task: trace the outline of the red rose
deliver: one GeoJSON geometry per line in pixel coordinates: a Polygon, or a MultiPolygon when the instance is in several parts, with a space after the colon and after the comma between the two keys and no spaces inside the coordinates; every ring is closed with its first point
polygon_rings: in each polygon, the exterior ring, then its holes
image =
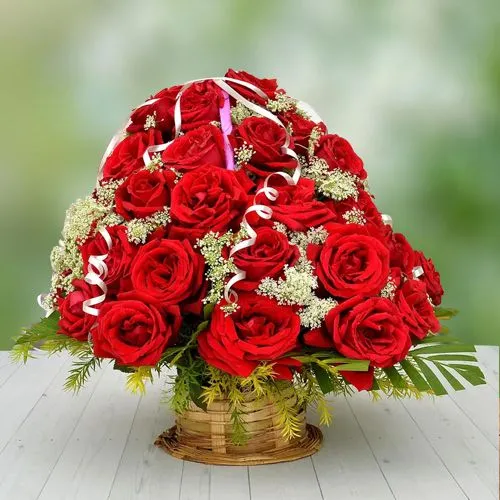
{"type": "MultiPolygon", "coordinates": [[[[230,68],[225,75],[227,77],[243,81],[251,84],[257,87],[265,93],[270,99],[274,99],[278,87],[276,79],[261,79],[244,71],[236,71],[230,68]]],[[[261,97],[253,91],[244,86],[231,82],[225,82],[241,95],[249,100],[261,105],[265,104],[266,100],[261,97]]]]}
{"type": "Polygon", "coordinates": [[[209,164],[225,168],[225,163],[224,140],[221,131],[216,127],[212,125],[206,125],[190,131],[184,135],[177,138],[164,152],[162,156],[162,160],[166,166],[171,167],[181,172],[186,172],[205,165],[209,164]]]}
{"type": "Polygon", "coordinates": [[[187,240],[182,241],[165,239],[155,239],[140,248],[131,265],[131,278],[133,290],[152,297],[154,301],[164,305],[183,304],[182,312],[200,313],[202,308],[201,299],[197,300],[203,284],[204,260],[193,248],[187,240]]]}
{"type": "Polygon", "coordinates": [[[127,229],[123,226],[111,226],[106,229],[110,236],[112,243],[111,249],[109,249],[104,237],[99,233],[85,242],[80,248],[84,265],[84,273],[88,273],[88,263],[90,256],[96,256],[108,254],[105,261],[108,271],[107,275],[104,281],[108,287],[108,294],[117,292],[123,287],[123,283],[128,281],[129,275],[130,264],[138,248],[129,242],[127,236],[127,229]]]}
{"type": "Polygon", "coordinates": [[[174,125],[174,109],[177,96],[183,86],[178,85],[162,90],[149,99],[157,99],[154,103],[138,107],[133,112],[130,119],[131,121],[127,128],[127,132],[131,133],[151,129],[155,129],[164,133],[164,140],[166,141],[172,138],[172,133],[174,125]]]}
{"type": "Polygon", "coordinates": [[[338,221],[344,223],[349,223],[351,218],[356,211],[360,211],[367,223],[372,224],[381,228],[384,224],[381,215],[374,202],[372,195],[361,189],[359,190],[357,200],[351,197],[343,201],[327,200],[325,203],[329,209],[337,214],[338,221]]]}
{"type": "Polygon", "coordinates": [[[422,266],[424,273],[419,279],[425,283],[428,295],[431,299],[433,304],[437,306],[441,304],[441,300],[444,293],[441,283],[439,271],[437,272],[431,259],[427,259],[422,252],[415,252],[415,266],[422,266]]]}
{"type": "Polygon", "coordinates": [[[408,279],[401,287],[398,291],[396,298],[396,303],[411,334],[422,340],[429,332],[437,333],[440,329],[440,324],[434,313],[434,309],[428,298],[425,283],[418,280],[408,279]]]}
{"type": "MultiPolygon", "coordinates": [[[[259,177],[265,177],[272,172],[280,171],[286,169],[294,169],[296,166],[296,161],[288,155],[282,152],[282,147],[285,143],[286,135],[286,130],[267,118],[259,117],[248,117],[240,125],[233,130],[230,140],[234,148],[238,148],[244,145],[253,147],[253,154],[250,160],[242,167],[247,171],[259,177]]],[[[289,147],[293,148],[293,140],[289,147]]]]}
{"type": "Polygon", "coordinates": [[[327,162],[331,169],[337,168],[351,173],[357,176],[361,179],[365,179],[367,174],[363,166],[363,162],[360,157],[356,154],[348,141],[340,136],[333,134],[328,134],[322,136],[319,140],[315,153],[316,156],[323,159],[327,162]]]}
{"type": "MultiPolygon", "coordinates": [[[[58,309],[60,314],[59,327],[58,333],[68,336],[80,341],[87,341],[90,330],[94,324],[96,319],[94,316],[84,313],[83,308],[83,302],[93,297],[100,295],[100,289],[95,286],[87,284],[83,279],[73,281],[74,290],[70,292],[64,297],[58,298],[58,309]]],[[[100,305],[95,306],[99,309],[100,305]]]]}
{"type": "Polygon", "coordinates": [[[392,229],[389,225],[385,225],[382,230],[385,234],[385,241],[390,253],[390,261],[391,267],[395,267],[400,269],[407,275],[411,277],[413,269],[415,265],[415,253],[405,236],[401,233],[394,233],[392,229]]]}
{"type": "Polygon", "coordinates": [[[273,211],[272,220],[265,220],[253,214],[249,214],[249,219],[253,225],[271,225],[275,222],[279,222],[287,226],[290,230],[295,231],[304,232],[311,228],[320,226],[336,220],[336,215],[326,204],[316,199],[315,192],[314,181],[302,177],[296,185],[288,185],[284,180],[276,179],[272,186],[278,189],[278,197],[276,201],[269,203],[263,194],[259,196],[259,203],[270,205],[273,211]]]}
{"type": "Polygon", "coordinates": [[[168,237],[180,239],[187,238],[192,242],[211,231],[223,233],[230,229],[235,230],[239,228],[243,214],[249,202],[248,192],[254,186],[243,172],[231,172],[216,166],[208,165],[185,174],[173,190],[171,205],[172,226],[168,237]]]}
{"type": "Polygon", "coordinates": [[[286,235],[271,228],[267,227],[257,229],[256,242],[251,246],[236,252],[233,256],[234,263],[240,269],[246,271],[246,278],[236,283],[234,288],[241,290],[250,291],[254,290],[258,287],[261,280],[266,277],[272,278],[276,278],[281,275],[285,265],[293,266],[300,256],[300,252],[296,246],[290,244],[286,235]]]}
{"type": "Polygon", "coordinates": [[[178,306],[168,306],[160,310],[156,305],[146,303],[143,297],[137,295],[137,299],[121,300],[104,303],[100,311],[97,327],[92,332],[93,349],[95,357],[115,359],[120,365],[143,366],[154,366],[159,360],[165,348],[175,342],[181,323],[180,312],[178,306]]]}
{"type": "Polygon", "coordinates": [[[144,167],[143,155],[147,147],[158,144],[163,142],[161,134],[153,129],[148,132],[141,132],[130,135],[124,138],[115,148],[105,162],[103,169],[103,179],[119,179],[124,178],[143,167],[144,167]]]}
{"type": "Polygon", "coordinates": [[[176,175],[170,170],[158,170],[151,172],[145,169],[137,172],[129,176],[124,183],[120,185],[115,194],[116,212],[127,220],[135,218],[145,218],[163,209],[170,204],[171,192],[175,183],[176,175]]]}
{"type": "Polygon", "coordinates": [[[408,329],[396,305],[389,299],[377,297],[367,298],[357,296],[350,299],[333,308],[327,315],[325,321],[327,331],[332,336],[335,347],[340,353],[349,358],[369,360],[372,366],[385,368],[390,367],[405,358],[411,346],[411,340],[408,329]]]}
{"type": "Polygon", "coordinates": [[[300,318],[294,312],[292,307],[278,305],[274,300],[255,294],[240,294],[238,302],[239,308],[232,315],[227,315],[221,308],[222,303],[216,305],[213,312],[209,329],[198,336],[198,349],[201,357],[208,363],[234,376],[248,377],[261,361],[275,362],[274,370],[278,378],[292,379],[292,375],[289,366],[300,366],[299,362],[282,357],[295,348],[300,330],[300,318]]]}
{"type": "Polygon", "coordinates": [[[334,296],[347,298],[357,295],[371,295],[378,294],[387,281],[389,274],[389,251],[375,230],[371,227],[354,224],[328,224],[326,228],[330,235],[323,245],[308,245],[307,256],[313,263],[315,267],[315,272],[321,284],[327,292],[334,296]]]}
{"type": "Polygon", "coordinates": [[[293,111],[288,111],[283,116],[283,120],[284,124],[290,127],[293,140],[296,147],[301,149],[297,153],[306,155],[308,150],[310,137],[312,130],[316,127],[318,127],[322,133],[326,133],[326,126],[323,122],[317,123],[302,116],[293,111]]]}
{"type": "Polygon", "coordinates": [[[208,124],[212,121],[220,121],[220,109],[223,105],[224,99],[221,89],[212,81],[204,81],[192,84],[181,94],[180,106],[182,121],[182,130],[185,131],[191,130],[197,127],[208,124]]]}

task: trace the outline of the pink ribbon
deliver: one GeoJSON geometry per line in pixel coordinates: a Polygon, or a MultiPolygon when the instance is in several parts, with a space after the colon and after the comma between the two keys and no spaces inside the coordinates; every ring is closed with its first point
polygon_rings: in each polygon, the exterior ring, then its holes
{"type": "Polygon", "coordinates": [[[228,137],[232,131],[232,126],[230,105],[230,101],[229,96],[227,92],[223,91],[224,99],[224,103],[222,108],[220,108],[220,119],[222,134],[223,132],[226,166],[226,170],[235,170],[233,149],[232,148],[228,137]]]}

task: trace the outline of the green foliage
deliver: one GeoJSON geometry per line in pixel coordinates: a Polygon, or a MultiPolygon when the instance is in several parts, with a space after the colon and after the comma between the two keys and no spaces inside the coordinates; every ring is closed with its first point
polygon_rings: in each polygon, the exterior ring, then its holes
{"type": "Polygon", "coordinates": [[[472,385],[480,385],[486,383],[484,375],[477,365],[477,358],[469,353],[476,352],[475,346],[461,343],[457,340],[444,335],[429,336],[419,345],[412,349],[402,367],[413,382],[418,387],[427,387],[436,395],[444,395],[449,393],[436,373],[440,374],[454,390],[464,390],[463,380],[472,385]],[[415,375],[418,370],[420,376],[415,375]],[[444,338],[447,342],[442,342],[444,338]]]}
{"type": "Polygon", "coordinates": [[[153,378],[152,367],[142,366],[140,367],[134,368],[132,372],[128,374],[126,382],[126,388],[134,394],[139,394],[144,395],[146,392],[146,382],[153,382],[153,378]]]}
{"type": "Polygon", "coordinates": [[[33,349],[42,347],[43,343],[48,342],[55,344],[55,348],[59,345],[59,341],[63,343],[66,338],[57,334],[58,328],[58,322],[60,317],[58,312],[54,311],[51,315],[42,319],[37,323],[28,328],[23,329],[21,334],[15,339],[15,343],[10,354],[12,359],[16,362],[21,362],[26,363],[28,359],[34,357],[32,353],[33,349]]]}
{"type": "Polygon", "coordinates": [[[83,357],[74,362],[69,372],[64,385],[64,390],[72,391],[76,393],[80,391],[94,371],[101,366],[102,360],[97,358],[93,357],[83,357]]]}

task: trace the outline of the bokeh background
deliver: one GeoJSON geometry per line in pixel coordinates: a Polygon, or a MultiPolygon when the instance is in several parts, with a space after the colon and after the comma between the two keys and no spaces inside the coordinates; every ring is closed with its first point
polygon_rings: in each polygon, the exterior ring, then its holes
{"type": "Polygon", "coordinates": [[[0,0],[0,300],[0,348],[8,348],[20,327],[38,319],[41,314],[34,297],[48,288],[50,276],[49,251],[58,239],[67,205],[93,188],[98,163],[111,135],[123,124],[129,111],[157,89],[198,77],[222,75],[228,67],[247,70],[259,76],[276,76],[289,94],[311,103],[334,132],[347,137],[364,159],[379,208],[392,215],[396,230],[406,233],[413,245],[433,257],[447,291],[444,302],[462,310],[450,327],[463,338],[476,343],[499,344],[500,327],[500,11],[497,0],[458,2],[451,0],[392,1],[272,0],[204,0],[194,1],[144,0],[138,1],[0,0]]]}

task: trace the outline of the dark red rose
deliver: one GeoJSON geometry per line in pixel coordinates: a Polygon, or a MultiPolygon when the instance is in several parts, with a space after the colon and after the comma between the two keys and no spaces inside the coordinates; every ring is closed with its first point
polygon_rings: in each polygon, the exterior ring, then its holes
{"type": "Polygon", "coordinates": [[[151,129],[149,132],[139,132],[125,137],[115,148],[105,162],[102,174],[104,179],[119,179],[124,178],[144,167],[143,155],[147,147],[163,143],[161,133],[151,129]]]}
{"type": "Polygon", "coordinates": [[[259,285],[261,280],[266,277],[272,278],[276,278],[280,276],[285,265],[293,266],[300,256],[300,252],[296,246],[290,244],[286,235],[269,227],[263,227],[258,229],[255,243],[251,246],[236,252],[233,256],[234,263],[240,269],[246,272],[246,278],[236,283],[234,289],[249,291],[255,290],[259,285]]]}
{"type": "Polygon", "coordinates": [[[176,341],[181,322],[180,312],[178,306],[167,306],[161,309],[156,305],[145,302],[144,297],[138,295],[136,299],[120,300],[104,303],[100,311],[98,325],[92,332],[93,349],[95,357],[115,359],[119,365],[140,366],[154,366],[159,360],[165,348],[171,345],[176,341]]]}
{"type": "MultiPolygon", "coordinates": [[[[296,166],[296,162],[292,157],[282,152],[282,147],[285,143],[286,137],[286,130],[267,118],[259,117],[248,117],[239,126],[234,129],[230,139],[231,143],[234,148],[238,148],[244,145],[253,147],[253,154],[249,162],[243,165],[244,170],[259,177],[265,177],[272,172],[280,171],[286,169],[294,169],[296,166]]],[[[294,146],[292,140],[290,148],[294,146]]]]}
{"type": "Polygon", "coordinates": [[[220,130],[216,127],[212,125],[206,125],[190,131],[184,135],[179,137],[163,152],[162,159],[165,165],[173,168],[181,172],[186,172],[208,164],[225,168],[224,138],[220,130]]]}
{"type": "Polygon", "coordinates": [[[284,124],[291,128],[292,137],[296,148],[299,148],[297,153],[306,155],[308,150],[310,137],[312,130],[316,127],[324,134],[326,131],[326,126],[323,122],[317,123],[302,116],[293,111],[288,111],[283,116],[282,120],[284,124]]]}
{"type": "Polygon", "coordinates": [[[321,284],[328,293],[334,296],[347,298],[357,295],[367,296],[377,294],[386,283],[389,275],[389,251],[377,232],[372,227],[355,224],[328,224],[326,227],[330,235],[323,245],[308,245],[307,255],[315,267],[315,272],[321,284]]]}
{"type": "Polygon", "coordinates": [[[204,82],[193,83],[185,90],[181,96],[180,105],[182,120],[182,130],[187,131],[208,124],[212,121],[220,121],[220,109],[223,105],[224,99],[221,89],[212,81],[202,81],[204,82]]]}
{"type": "Polygon", "coordinates": [[[280,306],[274,300],[255,294],[240,294],[238,301],[239,308],[232,315],[228,315],[220,308],[225,304],[224,301],[215,306],[212,316],[209,329],[198,336],[198,347],[200,356],[208,363],[234,376],[248,377],[261,361],[275,362],[274,369],[278,378],[292,379],[292,375],[289,366],[296,366],[301,364],[283,357],[295,348],[300,330],[300,319],[291,306],[280,306]]]}
{"type": "MultiPolygon", "coordinates": [[[[68,336],[80,341],[87,341],[89,332],[96,320],[96,317],[83,312],[83,301],[99,296],[101,292],[99,288],[88,284],[82,279],[72,281],[74,290],[70,292],[64,297],[58,298],[58,309],[60,314],[59,327],[58,333],[68,336]]],[[[101,307],[97,304],[96,308],[101,307]]]]}
{"type": "Polygon", "coordinates": [[[133,290],[152,297],[154,301],[162,305],[181,304],[182,312],[200,313],[202,308],[201,300],[198,296],[203,286],[204,276],[204,260],[202,256],[195,252],[191,244],[186,240],[155,239],[140,248],[131,265],[131,278],[133,290]]]}
{"type": "Polygon", "coordinates": [[[304,344],[309,346],[316,347],[324,349],[329,349],[334,348],[333,339],[332,337],[326,329],[324,323],[321,327],[312,329],[312,330],[306,332],[303,337],[304,344]]]}
{"type": "Polygon", "coordinates": [[[354,151],[349,142],[345,139],[335,134],[328,134],[322,136],[319,140],[315,153],[316,156],[323,159],[327,162],[331,169],[337,168],[351,173],[357,176],[361,179],[365,179],[367,174],[363,166],[363,162],[359,156],[354,151]]]}
{"type": "Polygon", "coordinates": [[[174,186],[176,178],[175,174],[170,170],[158,170],[151,172],[147,170],[141,170],[128,177],[124,183],[120,185],[115,194],[116,212],[127,220],[135,218],[145,218],[163,209],[170,204],[171,192],[174,186]]]}
{"type": "Polygon", "coordinates": [[[253,186],[251,182],[243,172],[234,172],[223,169],[216,166],[208,165],[185,174],[173,190],[171,205],[172,226],[168,237],[179,239],[187,238],[192,242],[211,231],[223,233],[230,229],[235,231],[239,228],[243,214],[250,200],[248,193],[253,186]]]}
{"type": "Polygon", "coordinates": [[[439,271],[437,272],[431,259],[427,259],[423,253],[417,251],[415,254],[415,266],[422,266],[424,273],[419,279],[425,283],[428,294],[434,305],[437,306],[441,304],[441,300],[444,293],[441,283],[439,271]]]}
{"type": "Polygon", "coordinates": [[[437,333],[440,329],[440,324],[434,313],[434,309],[428,298],[425,283],[421,281],[412,279],[407,279],[398,291],[396,298],[396,303],[404,320],[408,327],[411,334],[422,340],[429,332],[437,333]]]}
{"type": "Polygon", "coordinates": [[[279,222],[285,224],[290,230],[295,231],[304,232],[311,228],[320,226],[336,220],[336,214],[324,203],[316,199],[315,194],[314,181],[306,178],[301,178],[296,185],[289,185],[277,178],[273,184],[278,190],[278,199],[270,204],[263,194],[259,196],[258,203],[268,204],[272,207],[273,213],[271,220],[265,220],[253,214],[249,214],[249,220],[255,225],[271,225],[275,222],[279,222]]]}
{"type": "Polygon", "coordinates": [[[130,264],[137,251],[137,247],[129,242],[127,236],[127,231],[125,226],[112,226],[107,228],[112,244],[110,250],[104,238],[99,232],[93,237],[88,239],[80,248],[84,265],[84,273],[86,274],[89,270],[89,257],[94,256],[107,255],[105,262],[108,270],[106,278],[104,280],[108,288],[108,294],[113,294],[126,287],[129,280],[129,274],[130,264]]]}
{"type": "Polygon", "coordinates": [[[382,230],[385,234],[385,240],[390,252],[390,261],[391,267],[395,267],[400,269],[407,275],[411,277],[413,269],[415,266],[415,253],[405,236],[401,233],[394,233],[392,229],[389,225],[385,225],[382,230]]]}
{"type": "Polygon", "coordinates": [[[367,390],[367,391],[371,390],[373,386],[374,374],[374,368],[370,366],[367,371],[347,371],[339,370],[339,372],[347,382],[355,387],[358,391],[367,390]]]}
{"type": "Polygon", "coordinates": [[[155,129],[164,133],[164,140],[168,140],[172,137],[172,133],[174,126],[174,109],[177,96],[183,86],[178,85],[162,90],[149,99],[157,99],[154,103],[138,107],[133,112],[130,119],[131,121],[127,128],[127,132],[132,133],[146,130],[155,129]]]}
{"type": "MultiPolygon", "coordinates": [[[[276,79],[262,79],[250,74],[245,71],[236,71],[230,68],[225,75],[227,77],[243,81],[251,84],[257,87],[265,93],[270,99],[274,99],[278,88],[276,79]]],[[[247,99],[261,105],[265,104],[266,100],[251,90],[244,86],[231,82],[226,83],[241,95],[247,99]]]]}
{"type": "Polygon", "coordinates": [[[338,222],[347,223],[352,222],[352,218],[357,211],[360,211],[367,224],[372,224],[380,228],[384,225],[381,215],[374,202],[372,195],[361,189],[359,190],[357,200],[351,197],[343,201],[327,200],[325,203],[331,211],[336,212],[338,222]]]}
{"type": "Polygon", "coordinates": [[[408,329],[396,305],[389,299],[377,297],[367,298],[358,296],[350,299],[333,308],[327,315],[325,321],[327,331],[332,336],[335,347],[340,353],[349,358],[369,360],[372,366],[385,368],[393,365],[405,358],[411,346],[411,340],[408,329]]]}

